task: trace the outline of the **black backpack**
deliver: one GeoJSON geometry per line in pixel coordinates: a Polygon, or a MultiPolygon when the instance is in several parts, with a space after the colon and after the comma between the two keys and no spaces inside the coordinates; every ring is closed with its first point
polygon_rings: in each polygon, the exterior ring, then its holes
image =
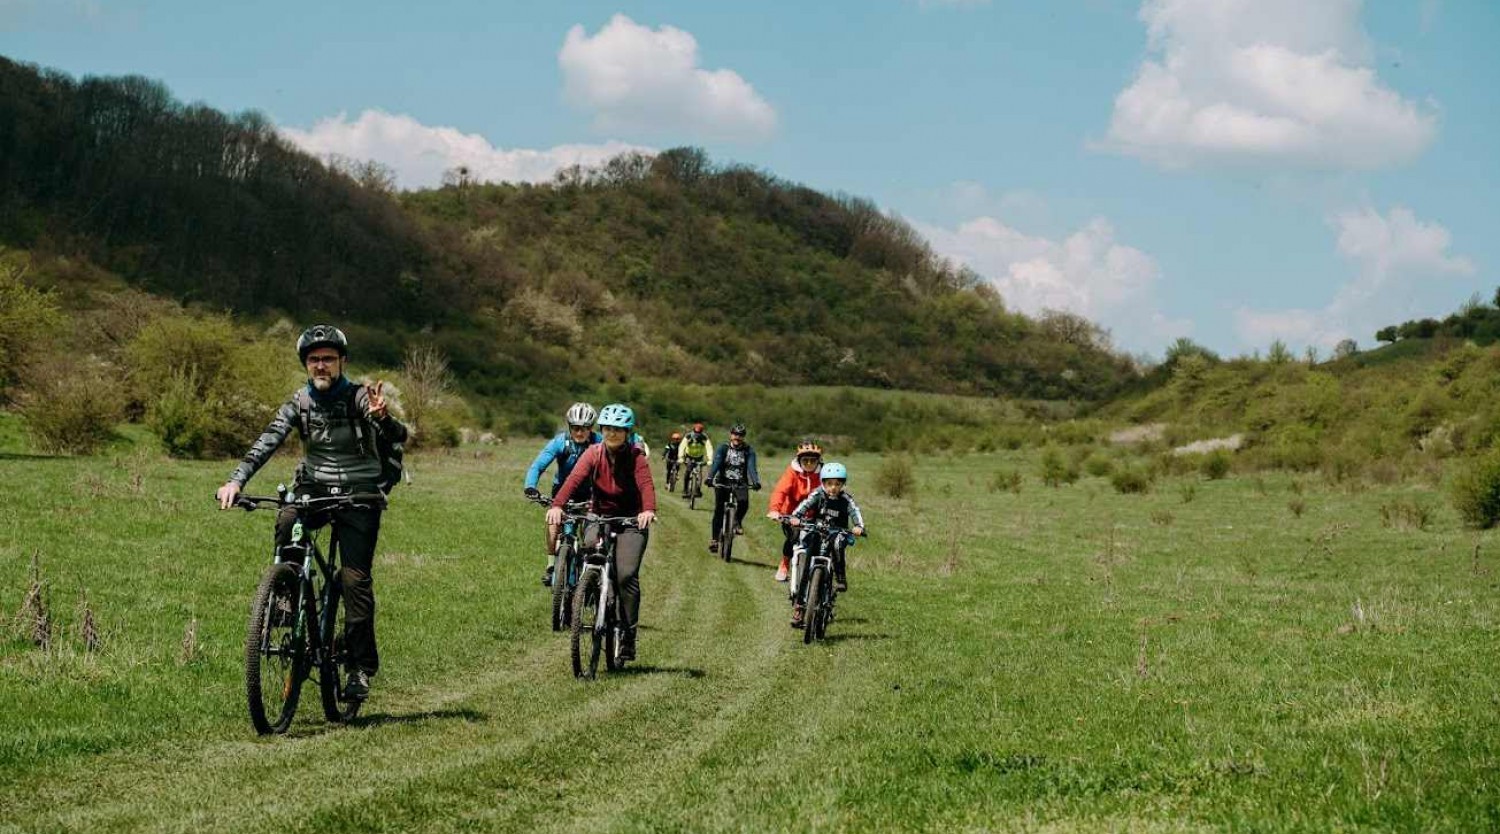
{"type": "MultiPolygon", "coordinates": [[[[346,414],[351,423],[357,441],[364,453],[375,455],[381,464],[381,475],[377,485],[383,494],[389,494],[402,479],[404,472],[404,443],[387,440],[369,418],[359,411],[356,403],[358,390],[366,386],[350,384],[346,402],[346,414]]],[[[310,395],[305,387],[298,390],[295,399],[299,414],[299,431],[302,442],[306,445],[310,432],[310,411],[313,405],[310,395]]]]}

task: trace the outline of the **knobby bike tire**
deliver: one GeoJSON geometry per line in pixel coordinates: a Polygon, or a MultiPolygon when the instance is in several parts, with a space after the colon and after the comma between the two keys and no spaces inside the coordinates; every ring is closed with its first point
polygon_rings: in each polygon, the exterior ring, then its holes
{"type": "Polygon", "coordinates": [[[675,488],[677,476],[677,470],[675,466],[669,465],[666,476],[666,481],[667,491],[669,494],[675,492],[675,488]]]}
{"type": "Polygon", "coordinates": [[[321,701],[325,718],[333,723],[347,723],[356,717],[362,705],[361,701],[346,701],[341,698],[349,667],[348,649],[344,634],[346,615],[341,583],[334,578],[328,602],[320,616],[320,621],[324,624],[323,633],[325,650],[319,677],[321,701]]]}
{"type": "Polygon", "coordinates": [[[803,639],[805,644],[809,644],[821,636],[818,631],[824,594],[825,569],[821,567],[815,567],[809,576],[804,617],[803,639]]]}
{"type": "Polygon", "coordinates": [[[730,562],[735,539],[735,516],[738,512],[737,507],[732,507],[726,504],[725,509],[725,516],[721,532],[721,556],[725,562],[730,562]]]}
{"type": "Polygon", "coordinates": [[[621,620],[619,614],[619,596],[616,592],[612,597],[602,636],[602,646],[606,667],[611,672],[618,671],[624,667],[625,663],[618,655],[621,644],[621,620]]]}
{"type": "Polygon", "coordinates": [[[585,664],[583,640],[590,640],[589,648],[591,651],[600,584],[600,578],[597,570],[585,570],[581,575],[573,598],[571,628],[571,657],[574,676],[583,679],[593,679],[597,665],[597,655],[594,656],[592,664],[585,664]]]}
{"type": "Polygon", "coordinates": [[[698,477],[695,472],[690,481],[687,485],[689,510],[694,510],[696,506],[696,501],[700,490],[698,477]]]}
{"type": "Polygon", "coordinates": [[[574,551],[570,545],[565,542],[559,545],[553,576],[552,588],[551,625],[553,631],[561,631],[571,624],[569,605],[570,599],[568,584],[568,576],[574,551]]]}
{"type": "Polygon", "coordinates": [[[306,642],[294,640],[296,595],[300,579],[297,571],[291,564],[279,563],[268,566],[257,588],[248,619],[245,646],[245,679],[248,711],[254,728],[260,735],[285,733],[294,717],[300,696],[301,685],[309,667],[306,642]],[[282,653],[271,655],[262,649],[275,646],[282,653]],[[276,605],[281,600],[288,600],[287,606],[276,605]]]}

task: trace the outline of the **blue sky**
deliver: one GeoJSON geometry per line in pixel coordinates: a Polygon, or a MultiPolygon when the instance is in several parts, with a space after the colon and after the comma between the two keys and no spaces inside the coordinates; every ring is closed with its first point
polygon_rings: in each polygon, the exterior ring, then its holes
{"type": "Polygon", "coordinates": [[[1370,347],[1377,326],[1452,311],[1474,292],[1491,299],[1500,278],[1500,4],[1491,0],[865,0],[835,3],[578,2],[525,4],[475,0],[228,4],[160,0],[0,0],[0,54],[81,75],[139,74],[164,81],[178,97],[232,111],[259,109],[308,150],[383,160],[408,187],[435,184],[443,169],[460,162],[494,179],[546,179],[562,164],[597,161],[623,149],[701,145],[718,160],[749,163],[812,187],[867,196],[913,223],[940,253],[975,267],[1016,310],[1062,308],[1085,314],[1110,329],[1120,348],[1155,355],[1181,335],[1230,355],[1265,349],[1273,339],[1325,351],[1346,336],[1370,347]]]}

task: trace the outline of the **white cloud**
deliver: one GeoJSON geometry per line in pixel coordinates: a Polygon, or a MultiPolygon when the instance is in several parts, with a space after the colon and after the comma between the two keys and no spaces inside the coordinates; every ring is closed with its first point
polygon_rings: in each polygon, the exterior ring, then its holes
{"type": "Polygon", "coordinates": [[[593,37],[580,25],[572,26],[558,55],[567,101],[593,113],[595,127],[603,132],[657,135],[687,133],[714,139],[755,141],[770,138],[778,122],[774,109],[747,81],[730,69],[700,69],[698,43],[690,33],[665,24],[656,30],[638,24],[623,14],[617,14],[593,37]]]}
{"type": "Polygon", "coordinates": [[[1149,53],[1132,84],[1118,94],[1104,147],[1172,168],[1205,163],[1289,164],[1322,167],[1368,169],[1388,166],[1415,158],[1431,143],[1436,131],[1436,116],[1430,106],[1419,106],[1380,83],[1372,66],[1373,49],[1358,20],[1363,0],[1145,0],[1138,16],[1148,25],[1149,53]]]}
{"type": "Polygon", "coordinates": [[[1154,288],[1160,277],[1159,265],[1148,254],[1116,241],[1113,226],[1104,218],[1095,218],[1060,241],[1027,234],[987,215],[967,221],[954,230],[917,223],[938,253],[970,267],[990,281],[1010,307],[1033,315],[1052,308],[1080,314],[1111,330],[1117,343],[1130,350],[1153,349],[1192,330],[1191,321],[1169,319],[1155,309],[1154,288]]]}
{"type": "Polygon", "coordinates": [[[1476,267],[1468,257],[1450,255],[1451,235],[1440,223],[1419,221],[1411,210],[1397,205],[1384,216],[1372,208],[1344,211],[1329,219],[1337,233],[1336,250],[1357,269],[1353,277],[1337,290],[1325,308],[1264,311],[1242,308],[1235,313],[1236,331],[1246,344],[1260,346],[1276,338],[1292,343],[1330,347],[1343,338],[1368,339],[1376,329],[1420,315],[1421,292],[1430,284],[1447,276],[1475,274],[1476,267]]]}
{"type": "Polygon", "coordinates": [[[351,121],[344,113],[319,121],[307,130],[290,127],[280,127],[281,133],[300,148],[316,155],[335,153],[359,160],[375,160],[394,168],[401,188],[430,187],[439,185],[444,170],[466,164],[478,181],[540,182],[550,179],[558,170],[576,164],[586,166],[596,165],[626,151],[649,149],[616,141],[590,145],[563,145],[543,150],[497,148],[478,133],[465,133],[453,127],[429,127],[406,115],[396,115],[368,109],[351,121]]]}

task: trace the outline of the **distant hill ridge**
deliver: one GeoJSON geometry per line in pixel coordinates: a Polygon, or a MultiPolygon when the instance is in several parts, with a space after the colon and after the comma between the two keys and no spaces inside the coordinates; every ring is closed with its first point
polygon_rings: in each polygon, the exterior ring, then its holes
{"type": "Polygon", "coordinates": [[[226,115],[204,105],[182,105],[160,83],[137,77],[80,79],[0,58],[0,245],[86,259],[150,291],[250,316],[334,319],[349,326],[367,359],[393,364],[409,343],[430,342],[447,354],[461,382],[480,397],[541,399],[578,387],[645,377],[697,383],[846,384],[938,392],[1099,401],[1121,390],[1136,374],[1131,360],[1111,350],[1103,330],[1068,313],[1030,317],[1011,311],[981,278],[938,257],[912,228],[860,198],[829,196],[744,166],[715,165],[697,148],[619,157],[596,169],[564,171],[550,184],[472,184],[460,176],[441,189],[394,194],[379,165],[320,160],[293,148],[260,114],[226,115]]]}

